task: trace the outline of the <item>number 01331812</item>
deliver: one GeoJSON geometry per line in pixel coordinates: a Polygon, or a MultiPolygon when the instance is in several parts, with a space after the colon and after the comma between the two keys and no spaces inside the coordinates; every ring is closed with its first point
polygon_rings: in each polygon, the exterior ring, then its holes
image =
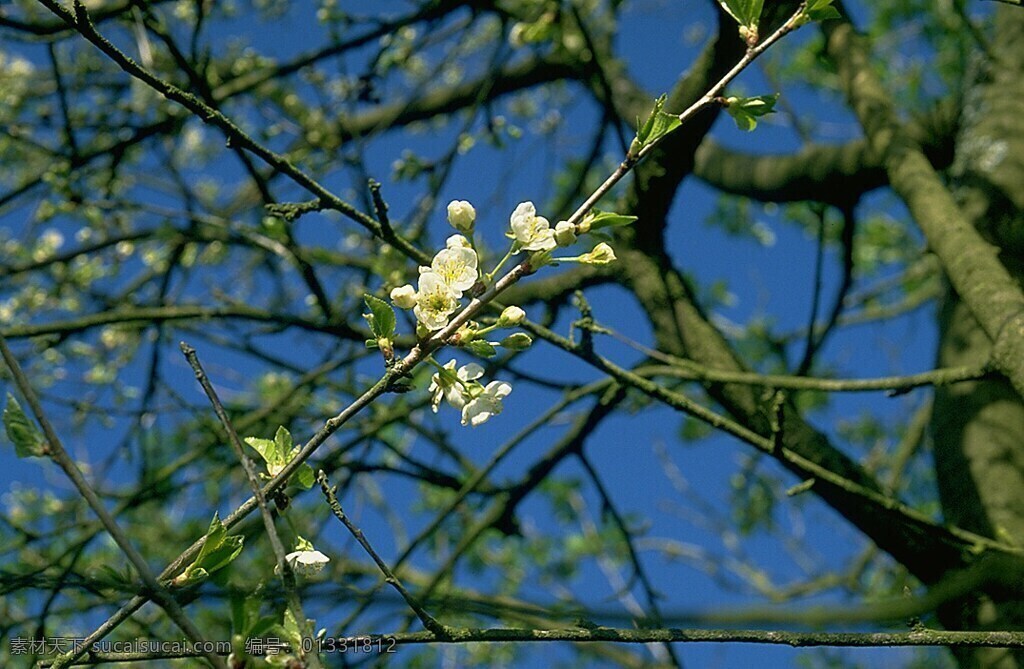
{"type": "Polygon", "coordinates": [[[362,637],[326,637],[315,640],[316,650],[322,653],[396,653],[397,640],[393,637],[381,636],[364,636],[362,637]]]}

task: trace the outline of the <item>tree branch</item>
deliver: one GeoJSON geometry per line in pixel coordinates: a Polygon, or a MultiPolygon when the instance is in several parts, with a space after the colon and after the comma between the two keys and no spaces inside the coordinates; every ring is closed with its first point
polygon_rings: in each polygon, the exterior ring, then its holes
{"type": "Polygon", "coordinates": [[[949,280],[993,343],[993,360],[995,367],[1009,379],[1019,396],[1024,397],[1024,291],[1000,261],[997,248],[988,243],[973,226],[913,138],[901,133],[899,121],[890,96],[874,73],[865,39],[857,33],[847,19],[823,22],[827,52],[837,66],[844,91],[865,132],[871,150],[881,157],[893,189],[903,200],[940,262],[949,280]]]}

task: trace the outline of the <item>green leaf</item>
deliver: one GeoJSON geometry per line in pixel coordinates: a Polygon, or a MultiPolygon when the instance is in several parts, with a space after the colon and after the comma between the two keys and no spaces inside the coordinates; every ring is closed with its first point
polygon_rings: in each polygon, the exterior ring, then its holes
{"type": "Polygon", "coordinates": [[[303,632],[298,622],[290,609],[286,609],[284,613],[282,629],[286,640],[291,644],[292,648],[302,648],[303,632]]]}
{"type": "Polygon", "coordinates": [[[619,227],[631,224],[637,220],[637,216],[618,214],[614,212],[606,212],[595,209],[594,208],[584,220],[589,222],[589,226],[591,231],[607,228],[619,227]]]}
{"type": "Polygon", "coordinates": [[[635,153],[645,146],[656,142],[679,126],[681,123],[677,115],[664,112],[663,109],[668,97],[664,94],[656,100],[650,116],[642,123],[638,122],[638,131],[634,144],[631,148],[631,153],[635,153]]]}
{"type": "Polygon", "coordinates": [[[6,406],[3,415],[3,421],[7,435],[14,445],[16,454],[18,458],[31,457],[40,457],[46,455],[46,446],[44,438],[35,425],[26,415],[14,396],[8,393],[6,406]]]}
{"type": "Polygon", "coordinates": [[[730,109],[729,112],[733,117],[738,128],[744,131],[748,132],[752,131],[756,128],[757,124],[756,118],[740,109],[734,110],[730,109]]]}
{"type": "Polygon", "coordinates": [[[695,442],[704,439],[713,433],[713,429],[706,423],[688,416],[684,416],[679,432],[680,439],[684,442],[695,442]]]}
{"type": "Polygon", "coordinates": [[[437,370],[437,374],[444,385],[449,386],[460,383],[460,381],[455,370],[450,368],[442,367],[437,370]]]}
{"type": "Polygon", "coordinates": [[[201,567],[202,569],[211,574],[230,564],[240,553],[243,547],[244,539],[243,535],[233,535],[225,537],[222,543],[214,550],[207,554],[201,567]]]}
{"type": "Polygon", "coordinates": [[[653,130],[656,114],[661,111],[667,99],[667,94],[663,94],[655,100],[654,107],[650,115],[644,122],[640,122],[639,116],[637,120],[637,131],[636,140],[642,145],[646,144],[653,130]]]}
{"type": "Polygon", "coordinates": [[[275,433],[275,442],[279,456],[277,461],[271,464],[286,464],[291,458],[291,452],[293,448],[293,441],[290,432],[281,425],[275,433]]]}
{"type": "Polygon", "coordinates": [[[384,301],[371,295],[364,294],[364,302],[371,312],[370,314],[364,314],[364,318],[366,319],[374,336],[379,339],[384,338],[390,338],[395,334],[396,320],[395,312],[392,307],[384,301]]]}
{"type": "Polygon", "coordinates": [[[258,452],[268,465],[268,469],[282,467],[292,458],[293,442],[290,432],[282,426],[278,427],[273,440],[264,439],[255,437],[247,437],[243,440],[258,452]]]}
{"type": "Polygon", "coordinates": [[[532,345],[533,341],[531,337],[527,334],[522,332],[516,332],[504,338],[499,344],[504,348],[515,351],[520,351],[528,349],[532,345]]]}
{"type": "Polygon", "coordinates": [[[757,28],[763,5],[763,0],[718,0],[721,5],[741,26],[745,26],[749,28],[757,28]]]}
{"type": "Polygon", "coordinates": [[[493,345],[483,340],[473,340],[463,347],[476,355],[489,358],[496,355],[496,350],[493,345]]]}
{"type": "Polygon", "coordinates": [[[210,554],[221,546],[228,532],[219,518],[219,514],[216,511],[205,536],[203,546],[192,565],[198,565],[210,554]]]}
{"type": "Polygon", "coordinates": [[[680,126],[681,122],[677,115],[660,111],[655,114],[655,121],[648,143],[654,143],[660,141],[660,139],[680,126]]]}
{"type": "Polygon", "coordinates": [[[245,635],[251,626],[251,622],[254,617],[258,615],[258,608],[259,599],[256,597],[247,597],[236,591],[229,595],[229,602],[231,617],[232,631],[237,634],[245,635]]]}
{"type": "Polygon", "coordinates": [[[726,109],[741,130],[750,131],[756,129],[758,118],[774,112],[774,107],[778,99],[778,93],[773,95],[759,96],[746,98],[732,97],[726,99],[726,109]]]}
{"type": "MultiPolygon", "coordinates": [[[[802,14],[803,22],[814,21],[822,21],[830,19],[836,19],[841,17],[839,12],[832,4],[833,0],[809,0],[802,14]]],[[[1016,4],[1020,4],[1019,0],[1016,4]]]]}
{"type": "Polygon", "coordinates": [[[312,468],[309,464],[304,463],[299,468],[291,477],[289,480],[290,483],[305,490],[312,488],[315,482],[315,474],[312,468]]]}
{"type": "Polygon", "coordinates": [[[205,579],[215,572],[232,562],[241,552],[244,540],[242,535],[227,535],[227,531],[216,512],[206,533],[203,544],[195,560],[187,567],[183,573],[174,579],[174,584],[179,586],[193,584],[205,579]]]}
{"type": "Polygon", "coordinates": [[[253,437],[247,437],[243,440],[258,452],[269,465],[279,461],[284,454],[278,455],[277,444],[272,440],[253,437]]]}

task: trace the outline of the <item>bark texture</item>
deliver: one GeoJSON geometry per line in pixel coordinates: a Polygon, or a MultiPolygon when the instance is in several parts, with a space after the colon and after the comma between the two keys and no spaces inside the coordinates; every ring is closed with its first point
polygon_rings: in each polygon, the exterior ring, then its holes
{"type": "MultiPolygon", "coordinates": [[[[961,130],[956,143],[956,157],[950,173],[960,208],[986,240],[1000,249],[1000,260],[1019,284],[1024,282],[1024,71],[1019,54],[1024,45],[1024,13],[1014,6],[998,9],[992,52],[999,62],[979,58],[972,66],[972,81],[965,97],[961,130]]],[[[937,388],[932,426],[938,487],[946,520],[973,531],[1019,544],[1024,543],[1024,404],[1006,379],[994,379],[937,388]]],[[[939,365],[986,361],[992,354],[992,342],[955,290],[949,288],[940,313],[939,365]]],[[[1024,629],[1024,603],[1012,596],[1005,599],[978,597],[946,610],[947,625],[970,629],[1024,629]]],[[[1015,669],[1024,666],[1024,653],[993,649],[957,652],[962,667],[974,669],[1015,669]]]]}

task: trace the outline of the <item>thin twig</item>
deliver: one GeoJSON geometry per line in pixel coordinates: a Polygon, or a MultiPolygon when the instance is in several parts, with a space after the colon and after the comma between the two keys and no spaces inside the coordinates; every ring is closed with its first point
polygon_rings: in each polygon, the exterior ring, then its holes
{"type": "MultiPolygon", "coordinates": [[[[241,441],[214,388],[209,380],[194,348],[185,342],[180,342],[180,348],[194,372],[196,378],[206,394],[229,438],[229,442],[245,473],[262,517],[269,541],[276,559],[288,607],[295,619],[302,628],[306,627],[306,619],[300,599],[297,593],[295,575],[287,560],[284,546],[276,529],[273,516],[263,493],[261,484],[251,460],[246,455],[241,441]]],[[[313,669],[319,669],[323,666],[316,651],[302,655],[313,669]]]]}
{"type": "Polygon", "coordinates": [[[813,326],[817,321],[819,306],[821,300],[824,253],[826,242],[827,218],[827,209],[823,206],[819,206],[815,212],[818,218],[818,226],[813,281],[813,291],[806,329],[807,333],[804,351],[801,361],[797,368],[797,375],[802,376],[806,375],[812,367],[815,354],[819,346],[819,341],[813,326]]]}
{"type": "Polygon", "coordinates": [[[602,332],[666,365],[648,365],[636,368],[634,372],[645,377],[662,375],[708,383],[723,383],[749,385],[776,389],[799,390],[816,390],[826,392],[861,392],[886,391],[891,396],[904,394],[916,388],[927,386],[943,386],[982,379],[994,375],[995,371],[990,361],[981,364],[956,367],[940,368],[914,374],[864,378],[830,378],[769,374],[709,368],[692,360],[678,357],[643,345],[601,324],[602,332]]]}
{"type": "Polygon", "coordinates": [[[330,484],[324,471],[319,470],[317,480],[333,513],[343,524],[372,559],[385,577],[385,581],[394,588],[414,612],[421,621],[426,629],[430,631],[434,638],[440,640],[447,639],[449,635],[446,627],[431,616],[403,585],[387,564],[377,553],[365,537],[363,532],[352,522],[344,512],[335,494],[335,489],[330,484]]]}
{"type": "Polygon", "coordinates": [[[368,182],[368,186],[373,204],[376,218],[380,224],[383,237],[388,240],[392,239],[397,236],[392,227],[388,212],[389,208],[381,192],[381,183],[371,178],[368,182]]]}

